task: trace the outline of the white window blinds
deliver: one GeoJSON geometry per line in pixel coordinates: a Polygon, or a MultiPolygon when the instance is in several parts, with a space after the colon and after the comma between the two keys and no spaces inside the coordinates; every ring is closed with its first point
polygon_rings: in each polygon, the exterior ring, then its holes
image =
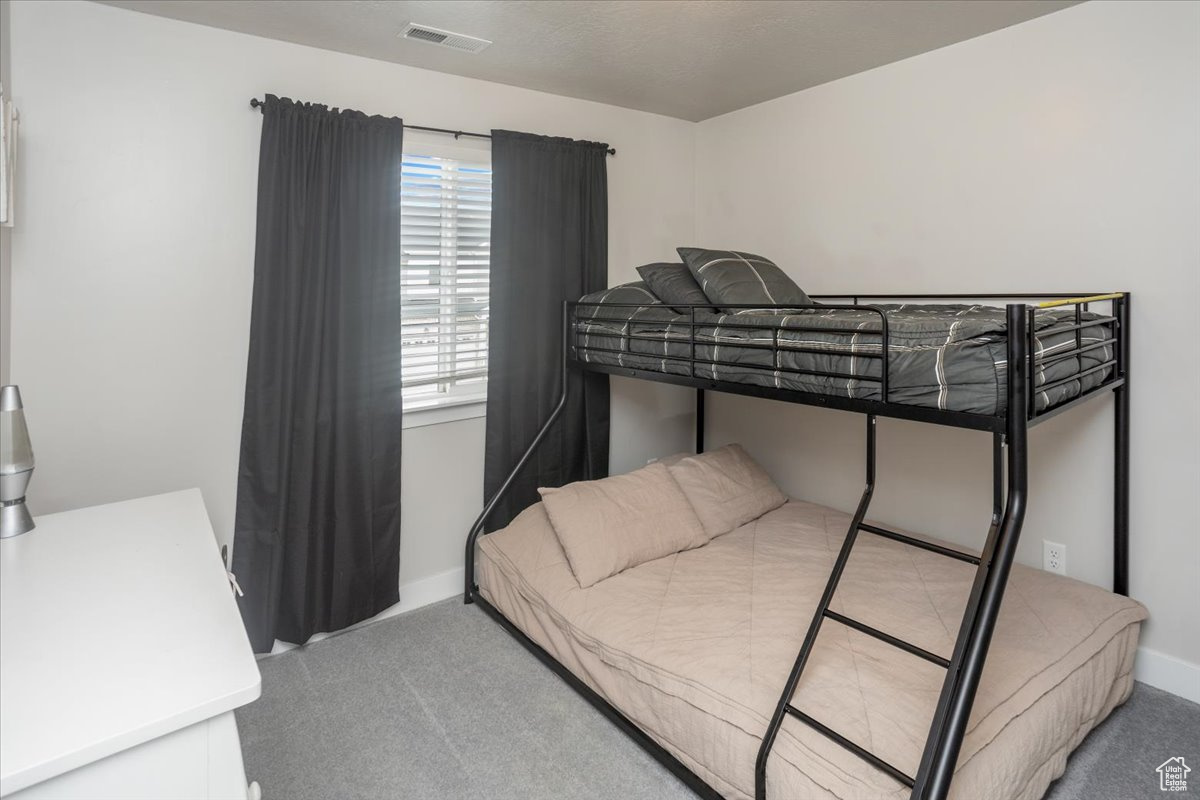
{"type": "Polygon", "coordinates": [[[406,410],[482,399],[486,394],[491,192],[491,168],[482,155],[477,162],[429,156],[405,154],[402,173],[402,372],[406,410]]]}

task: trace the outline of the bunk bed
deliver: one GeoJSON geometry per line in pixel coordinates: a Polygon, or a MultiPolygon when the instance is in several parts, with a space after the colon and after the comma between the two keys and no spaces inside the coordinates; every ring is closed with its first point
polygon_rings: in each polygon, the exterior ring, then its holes
{"type": "MultiPolygon", "coordinates": [[[[871,766],[880,777],[869,796],[946,799],[958,766],[975,758],[978,741],[963,749],[976,697],[991,724],[1005,728],[1019,751],[1020,727],[997,711],[1010,697],[978,690],[992,640],[1011,621],[1001,622],[1001,602],[1011,582],[1016,592],[1054,577],[1013,565],[1028,497],[1029,429],[1101,395],[1114,393],[1113,595],[1091,586],[1093,594],[1068,597],[1059,612],[1047,605],[1034,618],[1047,634],[1081,607],[1100,615],[1088,624],[1110,637],[1094,651],[1097,662],[1107,659],[1112,690],[1093,700],[1076,730],[1065,732],[1054,756],[1060,771],[1068,751],[1130,690],[1129,668],[1143,609],[1118,597],[1128,595],[1130,294],[818,295],[802,306],[664,305],[637,283],[565,303],[562,314],[562,396],[503,486],[485,507],[467,536],[465,602],[478,604],[582,695],[702,797],[751,796],[727,780],[732,767],[709,769],[703,757],[684,757],[678,743],[687,729],[646,731],[631,719],[631,708],[656,701],[623,692],[604,671],[592,652],[620,652],[604,642],[580,643],[579,609],[593,605],[540,541],[548,528],[539,504],[480,543],[487,518],[544,439],[565,406],[568,371],[580,369],[696,388],[696,453],[704,452],[705,391],[717,391],[862,413],[866,418],[866,480],[860,502],[851,516],[793,501],[757,520],[754,536],[735,531],[685,555],[698,571],[738,561],[737,546],[756,548],[762,530],[790,530],[774,554],[805,546],[806,536],[826,540],[831,520],[846,531],[805,605],[812,616],[786,623],[807,629],[781,685],[772,688],[769,719],[760,731],[729,694],[720,696],[740,724],[707,733],[742,748],[755,746],[752,794],[758,800],[821,789],[830,796],[863,790],[859,784],[786,776],[779,762],[814,757],[827,773],[845,772],[844,754],[871,766]],[[986,539],[978,554],[867,521],[875,484],[877,417],[897,418],[991,433],[993,504],[986,539]],[[827,656],[813,657],[818,642],[831,623],[875,646],[911,656],[943,676],[936,680],[932,716],[917,722],[888,720],[901,744],[882,754],[803,708],[802,675],[827,656]],[[901,597],[924,579],[888,573],[860,575],[861,560],[896,565],[890,546],[910,549],[920,559],[943,561],[962,570],[929,605],[957,597],[952,613],[942,609],[936,620],[908,617],[909,640],[895,634],[886,609],[853,603],[854,587],[872,586],[868,595],[901,597]],[[798,721],[841,756],[810,743],[798,757],[792,735],[774,760],[781,730],[787,719],[798,721]],[[927,628],[947,613],[962,617],[940,649],[927,628]],[[916,769],[899,769],[895,753],[903,753],[916,769]]],[[[652,596],[655,570],[643,565],[583,591],[640,597],[652,596]]],[[[1059,655],[1026,653],[1016,681],[1027,689],[1069,661],[1059,655]]],[[[716,696],[695,680],[683,680],[674,691],[686,709],[702,707],[716,696]]],[[[638,661],[637,692],[652,683],[653,666],[638,661]]],[[[810,591],[799,583],[773,584],[780,593],[810,591]]],[[[628,621],[611,632],[615,642],[637,625],[628,621]]],[[[813,553],[787,552],[781,557],[801,563],[813,553]]],[[[1081,661],[1071,667],[1076,680],[1087,671],[1081,661]]],[[[1048,591],[1061,599],[1071,594],[1060,586],[1048,591]]],[[[725,620],[731,632],[748,623],[725,620]]],[[[1036,712],[1062,717],[1062,709],[1036,712]]]]}

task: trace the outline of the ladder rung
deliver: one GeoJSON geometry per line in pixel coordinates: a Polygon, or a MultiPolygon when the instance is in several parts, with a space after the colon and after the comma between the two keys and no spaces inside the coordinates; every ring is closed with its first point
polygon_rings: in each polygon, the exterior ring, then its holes
{"type": "Polygon", "coordinates": [[[862,747],[825,726],[788,703],[785,710],[790,714],[882,771],[903,784],[910,789],[914,786],[914,779],[862,747]]]}
{"type": "Polygon", "coordinates": [[[859,528],[874,534],[916,547],[976,565],[980,565],[980,558],[976,556],[939,545],[866,523],[860,523],[859,528]]]}
{"type": "Polygon", "coordinates": [[[868,625],[828,609],[823,613],[827,617],[878,639],[893,646],[947,669],[950,663],[947,659],[868,625]]]}

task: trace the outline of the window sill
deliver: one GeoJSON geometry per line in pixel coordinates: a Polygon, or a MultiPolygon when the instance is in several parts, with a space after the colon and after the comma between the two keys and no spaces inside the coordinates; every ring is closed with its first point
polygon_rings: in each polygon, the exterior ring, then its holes
{"type": "Polygon", "coordinates": [[[442,424],[483,417],[486,415],[486,398],[473,397],[443,402],[413,409],[406,409],[403,413],[403,429],[442,424]]]}

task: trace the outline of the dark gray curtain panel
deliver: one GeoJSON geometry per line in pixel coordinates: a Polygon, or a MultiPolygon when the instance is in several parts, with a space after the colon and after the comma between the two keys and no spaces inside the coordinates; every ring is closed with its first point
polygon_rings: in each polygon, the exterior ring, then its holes
{"type": "Polygon", "coordinates": [[[239,602],[255,652],[269,651],[275,639],[303,643],[314,633],[340,629],[373,615],[398,601],[402,411],[400,339],[400,200],[403,122],[267,96],[263,110],[251,327],[237,497],[233,568],[245,593],[239,602]]]}
{"type": "MultiPolygon", "coordinates": [[[[558,401],[561,384],[562,303],[607,286],[607,145],[497,130],[492,132],[492,211],[488,389],[484,491],[486,500],[495,495],[558,401]]],[[[609,449],[609,399],[607,375],[571,373],[567,407],[545,441],[488,520],[489,531],[505,526],[517,513],[538,500],[537,486],[559,486],[575,480],[607,476],[609,449]]]]}

